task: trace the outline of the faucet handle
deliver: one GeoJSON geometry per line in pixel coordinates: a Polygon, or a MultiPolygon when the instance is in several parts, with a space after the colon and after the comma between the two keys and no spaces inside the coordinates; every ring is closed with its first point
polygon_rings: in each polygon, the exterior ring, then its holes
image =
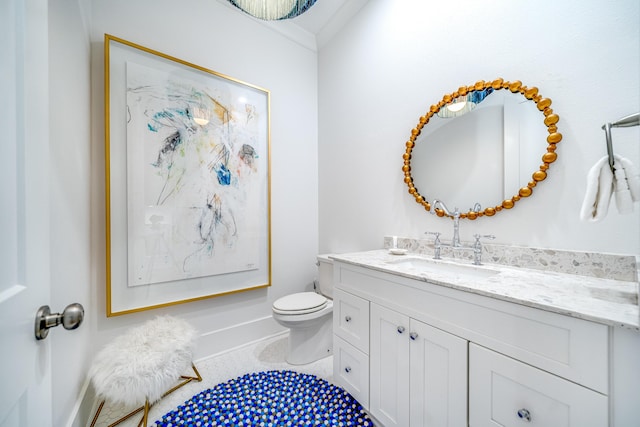
{"type": "Polygon", "coordinates": [[[434,235],[435,237],[434,242],[440,243],[439,236],[442,234],[439,232],[432,232],[428,231],[424,233],[428,235],[434,235]]]}
{"type": "Polygon", "coordinates": [[[480,239],[484,238],[490,240],[491,240],[495,239],[495,235],[485,235],[475,234],[472,236],[474,236],[476,244],[480,243],[480,239]]]}

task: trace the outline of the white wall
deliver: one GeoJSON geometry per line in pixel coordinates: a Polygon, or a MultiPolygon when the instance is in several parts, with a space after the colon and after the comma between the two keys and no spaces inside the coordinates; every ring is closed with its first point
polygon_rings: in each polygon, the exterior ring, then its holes
{"type": "MultiPolygon", "coordinates": [[[[586,187],[586,175],[591,166],[606,153],[605,137],[600,125],[640,110],[640,4],[634,0],[611,1],[555,1],[517,2],[502,0],[486,3],[469,0],[450,2],[370,0],[342,32],[319,51],[319,78],[320,252],[339,252],[380,248],[384,234],[423,238],[424,231],[441,231],[447,240],[452,234],[451,221],[430,216],[407,192],[401,169],[405,144],[421,116],[445,94],[480,80],[490,81],[498,77],[538,87],[541,94],[552,99],[555,112],[560,115],[559,130],[565,137],[556,150],[560,158],[550,168],[548,178],[537,186],[531,198],[520,201],[512,211],[503,212],[494,217],[461,222],[461,238],[470,240],[473,233],[496,234],[496,242],[547,248],[581,250],[640,255],[640,203],[633,215],[618,216],[614,205],[602,223],[590,224],[579,222],[579,213],[586,187]]],[[[614,150],[640,166],[640,127],[614,130],[614,150]]],[[[455,161],[451,161],[451,173],[465,173],[455,170],[455,161]]],[[[547,142],[541,142],[540,157],[547,142]]]]}
{"type": "MultiPolygon", "coordinates": [[[[315,260],[317,245],[317,62],[315,52],[304,48],[236,10],[219,2],[207,0],[169,1],[146,0],[133,2],[125,0],[93,0],[92,5],[92,19],[93,133],[94,154],[92,176],[94,195],[104,195],[103,118],[103,36],[107,33],[255,85],[271,91],[271,180],[272,288],[246,292],[163,309],[105,319],[104,304],[105,283],[104,268],[104,201],[99,196],[93,199],[96,236],[94,236],[97,274],[92,286],[96,291],[97,304],[94,309],[98,345],[128,326],[162,313],[172,313],[189,319],[200,332],[204,334],[270,316],[274,298],[309,287],[316,273],[315,260]]],[[[212,343],[216,349],[224,349],[235,342],[212,343]]],[[[271,329],[279,329],[272,320],[271,329]]]]}
{"type": "Polygon", "coordinates": [[[202,335],[196,357],[201,357],[284,330],[270,318],[272,302],[280,296],[310,288],[316,273],[318,207],[317,124],[317,56],[315,51],[306,48],[222,2],[207,0],[187,0],[179,2],[164,0],[63,0],[50,2],[51,50],[52,251],[52,310],[63,309],[66,304],[76,301],[85,305],[86,322],[73,333],[57,334],[54,346],[54,425],[65,425],[68,417],[73,417],[73,403],[79,396],[91,358],[102,345],[131,326],[162,314],[172,314],[189,320],[202,335]],[[109,318],[105,314],[105,236],[103,39],[105,32],[271,91],[271,180],[272,286],[266,289],[244,292],[166,308],[109,318]],[[84,26],[83,12],[90,16],[84,26]]]}

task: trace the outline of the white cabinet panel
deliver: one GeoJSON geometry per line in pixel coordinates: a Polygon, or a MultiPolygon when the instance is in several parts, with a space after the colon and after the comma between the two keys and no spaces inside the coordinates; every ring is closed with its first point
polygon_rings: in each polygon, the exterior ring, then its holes
{"type": "Polygon", "coordinates": [[[468,341],[411,319],[410,334],[411,341],[410,352],[410,426],[416,426],[463,427],[467,425],[467,365],[468,341]]]}
{"type": "Polygon", "coordinates": [[[409,421],[409,318],[396,312],[372,303],[370,309],[371,313],[370,362],[370,411],[386,427],[408,427],[409,421]]]}
{"type": "Polygon", "coordinates": [[[369,301],[338,289],[334,289],[334,301],[333,330],[335,334],[357,348],[361,351],[367,354],[369,353],[369,301]]]}
{"type": "Polygon", "coordinates": [[[474,344],[470,344],[469,357],[469,427],[492,427],[496,426],[513,427],[533,426],[544,427],[602,427],[608,425],[608,398],[604,395],[474,344]]]}
{"type": "Polygon", "coordinates": [[[347,391],[365,408],[369,408],[369,359],[367,355],[350,345],[340,338],[334,335],[334,355],[333,370],[334,380],[347,391]]]}

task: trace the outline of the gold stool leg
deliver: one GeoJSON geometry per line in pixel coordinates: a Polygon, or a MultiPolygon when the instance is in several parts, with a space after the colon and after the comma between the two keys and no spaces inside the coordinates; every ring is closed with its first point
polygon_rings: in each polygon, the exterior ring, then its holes
{"type": "Polygon", "coordinates": [[[113,427],[127,420],[138,413],[144,409],[144,405],[132,411],[108,426],[109,427],[113,427]]]}
{"type": "Polygon", "coordinates": [[[146,399],[144,407],[144,411],[143,416],[139,423],[138,422],[138,427],[147,427],[148,418],[150,407],[151,406],[149,403],[148,399],[146,399]]]}
{"type": "Polygon", "coordinates": [[[105,400],[102,400],[90,425],[90,427],[94,427],[96,423],[100,413],[103,408],[104,404],[105,404],[105,400]]]}

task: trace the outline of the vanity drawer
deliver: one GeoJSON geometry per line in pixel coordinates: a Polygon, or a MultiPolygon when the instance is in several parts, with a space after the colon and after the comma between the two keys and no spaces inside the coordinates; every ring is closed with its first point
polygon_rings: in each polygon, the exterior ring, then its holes
{"type": "Polygon", "coordinates": [[[550,427],[600,427],[608,425],[608,400],[606,396],[500,354],[474,344],[470,344],[469,353],[469,427],[499,426],[510,427],[533,426],[550,427]]]}
{"type": "Polygon", "coordinates": [[[369,409],[369,360],[368,356],[334,334],[334,350],[333,373],[334,381],[350,393],[365,409],[369,409]]]}
{"type": "Polygon", "coordinates": [[[367,355],[369,352],[369,302],[366,300],[349,293],[334,288],[334,296],[333,331],[337,335],[367,355]]]}

